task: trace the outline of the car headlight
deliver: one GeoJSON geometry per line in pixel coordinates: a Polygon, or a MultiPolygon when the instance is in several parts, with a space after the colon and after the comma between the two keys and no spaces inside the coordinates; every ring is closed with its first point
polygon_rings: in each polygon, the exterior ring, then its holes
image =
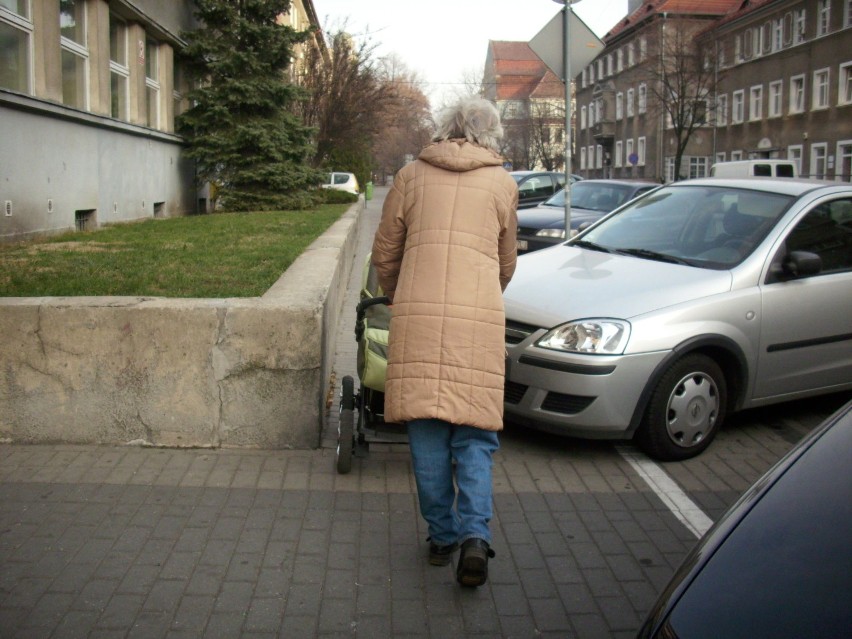
{"type": "Polygon", "coordinates": [[[552,238],[565,239],[565,229],[542,229],[535,233],[537,237],[545,237],[552,238]]]}
{"type": "Polygon", "coordinates": [[[552,329],[536,342],[536,346],[543,348],[560,351],[607,355],[620,354],[624,352],[630,335],[630,324],[624,320],[606,319],[587,319],[567,323],[552,329]]]}

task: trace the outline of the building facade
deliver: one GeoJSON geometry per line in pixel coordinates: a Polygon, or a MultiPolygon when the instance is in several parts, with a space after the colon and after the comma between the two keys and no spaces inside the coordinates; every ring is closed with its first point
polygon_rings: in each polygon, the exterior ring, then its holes
{"type": "Polygon", "coordinates": [[[483,84],[484,97],[495,103],[500,111],[504,132],[502,153],[514,170],[538,169],[549,170],[561,170],[564,165],[564,84],[546,66],[526,42],[506,41],[489,41],[483,84]]]}
{"type": "Polygon", "coordinates": [[[604,37],[605,49],[577,78],[578,117],[575,154],[580,175],[587,177],[640,178],[665,181],[706,176],[713,162],[754,158],[794,158],[803,176],[849,180],[852,131],[852,0],[631,0],[628,15],[604,37]],[[672,63],[670,51],[663,49],[680,32],[699,42],[702,58],[697,76],[706,73],[706,89],[701,95],[701,121],[688,138],[678,175],[674,169],[678,140],[661,86],[672,63]]]}
{"type": "MultiPolygon", "coordinates": [[[[86,230],[108,223],[203,212],[210,208],[205,188],[196,187],[194,163],[183,157],[184,141],[175,134],[175,118],[187,105],[185,81],[175,54],[183,44],[180,33],[197,28],[192,0],[0,0],[0,137],[5,151],[0,158],[0,242],[71,229],[86,230]]],[[[311,0],[295,0],[282,22],[301,29],[317,22],[311,0]]],[[[294,52],[294,78],[303,52],[294,52]]],[[[319,46],[323,38],[316,37],[304,46],[319,46]]]]}

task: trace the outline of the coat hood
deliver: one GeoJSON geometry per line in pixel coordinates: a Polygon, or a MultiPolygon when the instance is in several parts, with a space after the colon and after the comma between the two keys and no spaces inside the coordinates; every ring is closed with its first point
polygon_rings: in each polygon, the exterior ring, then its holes
{"type": "Polygon", "coordinates": [[[497,153],[486,148],[471,143],[464,139],[453,139],[431,144],[424,148],[419,155],[419,159],[439,168],[457,172],[465,172],[488,166],[502,166],[503,160],[497,153]]]}

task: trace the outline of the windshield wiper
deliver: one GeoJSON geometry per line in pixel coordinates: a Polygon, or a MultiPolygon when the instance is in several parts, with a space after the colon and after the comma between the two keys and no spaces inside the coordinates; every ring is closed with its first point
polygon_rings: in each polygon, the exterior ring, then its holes
{"type": "Polygon", "coordinates": [[[662,262],[691,266],[694,264],[687,260],[674,256],[647,249],[633,248],[629,248],[627,249],[620,249],[615,252],[619,253],[662,262]]]}
{"type": "Polygon", "coordinates": [[[575,246],[601,252],[608,253],[612,253],[613,251],[603,246],[597,244],[593,242],[585,240],[578,240],[569,243],[570,246],[575,246]]]}

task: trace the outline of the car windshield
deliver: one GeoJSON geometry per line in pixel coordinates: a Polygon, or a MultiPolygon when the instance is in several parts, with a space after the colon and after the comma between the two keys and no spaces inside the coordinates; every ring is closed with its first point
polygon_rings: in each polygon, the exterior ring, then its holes
{"type": "MultiPolygon", "coordinates": [[[[587,181],[579,181],[571,185],[571,207],[604,212],[608,212],[613,210],[630,199],[636,188],[623,184],[594,183],[587,181]]],[[[565,193],[563,189],[545,202],[546,206],[565,207],[565,193]]]]}
{"type": "Polygon", "coordinates": [[[779,194],[723,187],[678,185],[662,188],[630,205],[580,236],[584,242],[589,242],[614,252],[632,255],[644,259],[656,259],[718,269],[729,268],[745,259],[764,238],[790,204],[792,197],[779,194]]]}

